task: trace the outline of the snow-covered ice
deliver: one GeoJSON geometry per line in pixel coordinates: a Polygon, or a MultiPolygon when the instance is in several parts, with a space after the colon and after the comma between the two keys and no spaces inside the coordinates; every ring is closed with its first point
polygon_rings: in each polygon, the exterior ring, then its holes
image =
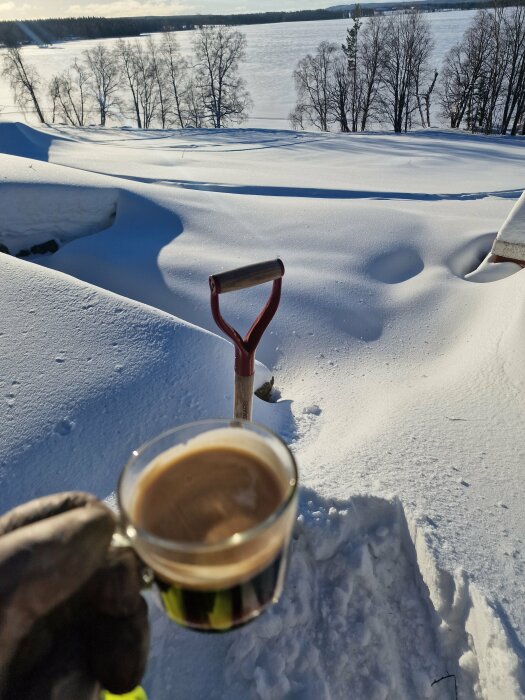
{"type": "MultiPolygon", "coordinates": [[[[293,73],[298,61],[308,53],[313,53],[321,41],[330,41],[339,45],[345,41],[346,30],[353,23],[350,19],[303,22],[284,22],[272,24],[246,25],[239,28],[246,36],[248,44],[246,60],[241,63],[240,69],[253,99],[254,107],[245,126],[267,128],[289,128],[289,114],[295,106],[295,93],[293,73]]],[[[45,47],[30,45],[22,48],[24,57],[31,64],[37,66],[44,83],[73,63],[75,58],[81,58],[82,52],[100,43],[111,49],[115,46],[117,39],[67,41],[45,47]]],[[[445,54],[460,38],[475,14],[474,10],[460,10],[452,12],[426,13],[425,17],[430,22],[435,43],[431,66],[440,69],[445,54]]],[[[7,80],[0,80],[0,119],[10,119],[23,118],[15,104],[7,80]]],[[[183,54],[192,61],[194,31],[182,31],[175,33],[183,54]]],[[[135,124],[133,110],[124,104],[123,123],[135,124]]],[[[51,100],[44,90],[40,98],[49,115],[52,111],[51,100]]],[[[438,124],[438,100],[433,104],[434,123],[438,124]]],[[[90,123],[97,123],[97,114],[95,110],[88,115],[90,123]]],[[[134,39],[145,45],[149,37],[142,36],[134,39]]]]}
{"type": "MultiPolygon", "coordinates": [[[[2,218],[0,242],[16,250],[54,237],[62,244],[55,254],[22,259],[0,255],[2,314],[0,321],[0,501],[2,510],[26,498],[62,488],[84,488],[108,498],[131,449],[168,426],[194,419],[231,415],[233,350],[217,333],[209,309],[208,274],[279,255],[286,265],[281,307],[258,348],[260,383],[273,374],[280,399],[271,404],[255,399],[254,417],[280,433],[297,454],[303,488],[287,586],[281,603],[242,631],[211,638],[178,629],[155,613],[151,662],[145,684],[155,700],[186,698],[384,698],[406,700],[453,697],[455,680],[460,698],[512,699],[524,697],[524,561],[525,513],[523,507],[525,344],[523,270],[483,285],[464,279],[487,255],[495,236],[525,186],[524,141],[431,130],[402,136],[385,133],[342,135],[255,130],[177,132],[52,128],[0,125],[2,218]]],[[[268,290],[259,288],[224,297],[223,312],[237,327],[247,329],[263,303],[268,290]]]]}

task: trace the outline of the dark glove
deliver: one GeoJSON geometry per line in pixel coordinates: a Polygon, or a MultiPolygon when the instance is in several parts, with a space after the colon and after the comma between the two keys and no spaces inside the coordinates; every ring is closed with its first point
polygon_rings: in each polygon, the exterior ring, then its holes
{"type": "Polygon", "coordinates": [[[98,700],[101,686],[116,694],[130,691],[140,682],[146,663],[148,647],[147,607],[141,595],[140,564],[131,549],[109,549],[116,522],[111,511],[90,494],[71,492],[44,497],[22,505],[0,518],[0,700],[98,700]]]}

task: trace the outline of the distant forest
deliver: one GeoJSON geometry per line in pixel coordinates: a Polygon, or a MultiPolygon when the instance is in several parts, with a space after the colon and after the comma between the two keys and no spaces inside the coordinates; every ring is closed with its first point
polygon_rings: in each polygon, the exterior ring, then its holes
{"type": "MultiPolygon", "coordinates": [[[[57,42],[78,39],[96,39],[130,37],[157,32],[185,30],[206,25],[239,25],[339,19],[348,17],[349,11],[345,9],[326,9],[226,15],[210,15],[160,16],[113,18],[89,17],[18,21],[0,21],[0,45],[13,46],[30,43],[51,44],[57,42]]],[[[438,9],[474,9],[488,6],[491,0],[438,0],[438,2],[416,2],[417,7],[424,11],[434,11],[438,9]]],[[[389,8],[386,2],[380,5],[381,9],[407,9],[414,6],[413,2],[392,4],[389,8]]],[[[360,16],[372,15],[376,10],[372,7],[360,7],[360,16]]],[[[503,4],[515,4],[515,0],[503,0],[503,4]]]]}
{"type": "Polygon", "coordinates": [[[11,21],[0,22],[0,43],[10,47],[28,43],[50,43],[74,39],[95,39],[131,37],[150,33],[191,29],[205,25],[238,25],[333,19],[349,16],[347,12],[334,12],[326,10],[257,13],[253,14],[162,16],[115,18],[87,17],[38,20],[29,20],[21,22],[11,21]]]}

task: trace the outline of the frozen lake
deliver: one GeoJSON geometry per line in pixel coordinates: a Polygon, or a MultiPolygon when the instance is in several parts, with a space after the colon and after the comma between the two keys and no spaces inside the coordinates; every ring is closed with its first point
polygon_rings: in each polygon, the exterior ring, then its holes
{"type": "MultiPolygon", "coordinates": [[[[321,41],[326,40],[340,43],[344,41],[347,27],[351,25],[351,20],[333,20],[328,21],[286,23],[244,26],[239,29],[246,34],[248,43],[247,59],[242,65],[242,73],[246,79],[254,104],[250,118],[245,126],[261,128],[289,128],[288,115],[295,105],[295,93],[292,75],[297,62],[309,52],[313,52],[321,41]]],[[[99,43],[114,44],[116,39],[69,42],[46,48],[30,47],[24,48],[24,56],[37,67],[46,83],[54,73],[63,71],[85,49],[99,43]]],[[[474,15],[475,11],[453,11],[427,14],[434,34],[434,66],[439,69],[446,51],[458,41],[474,15]]],[[[0,79],[0,103],[2,110],[0,116],[11,120],[17,116],[9,86],[4,79],[0,79]]],[[[194,32],[178,32],[180,46],[185,54],[190,54],[194,32]]]]}

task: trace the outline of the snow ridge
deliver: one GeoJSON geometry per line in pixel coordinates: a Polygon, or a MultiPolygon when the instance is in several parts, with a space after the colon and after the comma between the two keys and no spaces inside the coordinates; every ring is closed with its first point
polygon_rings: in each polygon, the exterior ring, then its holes
{"type": "Polygon", "coordinates": [[[323,502],[313,493],[306,492],[292,548],[291,568],[286,592],[280,605],[255,624],[242,630],[228,651],[226,677],[228,686],[241,697],[269,700],[276,698],[326,698],[333,700],[353,697],[377,700],[433,697],[431,682],[445,673],[446,665],[439,656],[434,616],[412,561],[410,547],[405,536],[406,525],[400,502],[359,496],[346,502],[323,502]]]}

